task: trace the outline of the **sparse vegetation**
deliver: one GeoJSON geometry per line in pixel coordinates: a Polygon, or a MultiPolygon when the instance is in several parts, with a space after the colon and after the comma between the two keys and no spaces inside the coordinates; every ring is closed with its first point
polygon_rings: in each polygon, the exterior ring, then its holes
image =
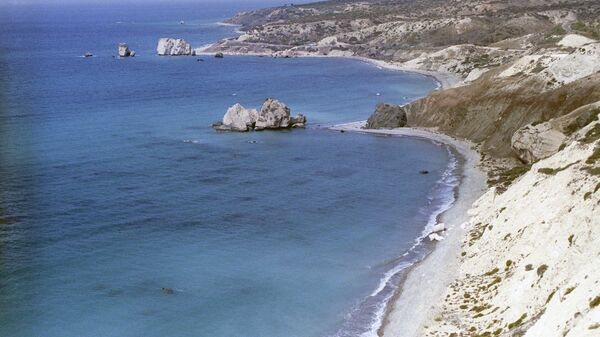
{"type": "Polygon", "coordinates": [[[484,274],[486,276],[490,276],[497,273],[499,270],[499,268],[495,268],[489,271],[484,274]]]}
{"type": "Polygon", "coordinates": [[[556,290],[552,292],[548,295],[546,302],[544,303],[547,304],[551,301],[553,297],[556,292],[556,290]]]}
{"type": "Polygon", "coordinates": [[[583,138],[579,140],[581,142],[585,144],[588,144],[594,142],[599,139],[600,139],[600,123],[596,123],[593,128],[588,131],[583,138]]]}
{"type": "Polygon", "coordinates": [[[591,307],[589,308],[594,308],[598,306],[599,304],[600,306],[600,296],[596,296],[592,301],[591,299],[589,306],[591,307]]]}
{"type": "Polygon", "coordinates": [[[508,326],[507,326],[509,330],[517,327],[521,325],[526,318],[527,316],[528,315],[524,313],[519,319],[513,322],[508,324],[508,326]]]}
{"type": "Polygon", "coordinates": [[[500,283],[501,282],[501,278],[500,277],[496,277],[493,281],[488,284],[487,287],[488,289],[493,286],[500,283]]]}
{"type": "Polygon", "coordinates": [[[499,193],[503,193],[515,180],[527,172],[531,168],[528,166],[518,166],[502,171],[496,172],[496,175],[492,178],[488,179],[488,185],[492,186],[496,186],[499,193]]]}
{"type": "Polygon", "coordinates": [[[542,278],[545,272],[547,271],[548,267],[545,263],[537,268],[537,273],[538,277],[542,278]]]}
{"type": "Polygon", "coordinates": [[[570,294],[576,287],[572,286],[574,287],[570,287],[566,289],[564,294],[565,296],[570,294]]]}
{"type": "Polygon", "coordinates": [[[564,131],[566,135],[570,135],[593,122],[598,120],[598,117],[600,113],[600,108],[596,108],[591,110],[586,111],[580,114],[575,120],[565,127],[564,131]]]}

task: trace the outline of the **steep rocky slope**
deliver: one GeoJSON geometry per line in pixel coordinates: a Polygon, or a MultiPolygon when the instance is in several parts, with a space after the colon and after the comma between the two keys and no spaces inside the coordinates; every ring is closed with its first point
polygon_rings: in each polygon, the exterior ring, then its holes
{"type": "Polygon", "coordinates": [[[531,170],[500,195],[493,189],[480,198],[469,212],[473,217],[467,224],[469,232],[464,241],[459,276],[447,289],[443,300],[435,306],[435,311],[430,321],[424,324],[423,336],[473,336],[580,337],[600,335],[600,274],[597,269],[600,250],[600,122],[593,122],[571,136],[562,150],[532,166],[531,170]]]}

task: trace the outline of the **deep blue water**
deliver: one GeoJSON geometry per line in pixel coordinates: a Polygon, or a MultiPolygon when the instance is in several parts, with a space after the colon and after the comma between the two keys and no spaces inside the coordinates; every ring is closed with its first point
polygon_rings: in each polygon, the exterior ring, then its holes
{"type": "Polygon", "coordinates": [[[158,57],[153,54],[158,37],[184,37],[196,47],[234,34],[234,28],[214,24],[239,10],[260,7],[256,2],[244,4],[106,7],[3,7],[0,51],[0,336],[103,336],[302,336],[357,335],[368,330],[393,285],[381,292],[382,279],[408,261],[399,258],[413,246],[436,208],[449,200],[451,189],[440,182],[452,158],[447,148],[423,140],[331,132],[317,125],[365,119],[379,101],[402,103],[435,89],[435,82],[423,76],[382,70],[362,62],[338,59],[280,59],[230,56],[220,60],[209,57],[158,57]],[[216,133],[209,126],[236,102],[256,107],[270,95],[309,117],[309,129],[280,132],[216,133]],[[139,55],[132,59],[113,59],[118,42],[127,42],[139,55]],[[174,288],[174,295],[162,293],[162,287],[174,288]],[[79,57],[88,50],[97,55],[92,58],[79,57]],[[423,168],[430,171],[429,175],[418,174],[423,168]]]}

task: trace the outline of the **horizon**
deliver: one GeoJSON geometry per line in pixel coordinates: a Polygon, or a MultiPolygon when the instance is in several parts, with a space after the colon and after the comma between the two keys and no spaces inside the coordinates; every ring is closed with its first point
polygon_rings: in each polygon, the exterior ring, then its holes
{"type": "Polygon", "coordinates": [[[54,0],[0,0],[0,6],[12,6],[16,7],[20,6],[43,5],[53,6],[74,5],[92,5],[96,6],[101,5],[137,5],[141,6],[146,5],[156,5],[161,4],[178,6],[176,5],[205,4],[211,5],[222,4],[244,4],[264,6],[280,6],[288,4],[305,4],[315,2],[314,0],[287,1],[283,0],[254,0],[250,1],[238,0],[178,0],[173,2],[165,0],[149,0],[147,1],[135,0],[54,0]]]}

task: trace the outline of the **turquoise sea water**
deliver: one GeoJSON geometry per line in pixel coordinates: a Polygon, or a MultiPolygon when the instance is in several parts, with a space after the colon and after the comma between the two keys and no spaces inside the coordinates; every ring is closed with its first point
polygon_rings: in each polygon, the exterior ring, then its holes
{"type": "Polygon", "coordinates": [[[318,125],[366,119],[378,101],[402,103],[432,91],[437,84],[423,76],[383,70],[359,61],[336,59],[279,59],[252,57],[155,57],[156,40],[168,36],[184,37],[196,47],[235,34],[234,28],[214,24],[240,10],[261,6],[246,2],[242,4],[111,7],[10,7],[2,11],[0,50],[0,142],[0,336],[263,336],[356,336],[370,332],[398,279],[394,274],[426,251],[421,245],[410,251],[433,214],[452,200],[453,155],[446,147],[423,140],[331,132],[318,125]],[[209,126],[236,102],[257,107],[270,95],[309,117],[309,128],[282,132],[216,133],[209,126]],[[139,55],[133,59],[113,60],[118,42],[127,42],[139,55]],[[174,288],[174,294],[164,294],[162,287],[174,288]],[[90,50],[96,57],[79,57],[90,50]]]}

